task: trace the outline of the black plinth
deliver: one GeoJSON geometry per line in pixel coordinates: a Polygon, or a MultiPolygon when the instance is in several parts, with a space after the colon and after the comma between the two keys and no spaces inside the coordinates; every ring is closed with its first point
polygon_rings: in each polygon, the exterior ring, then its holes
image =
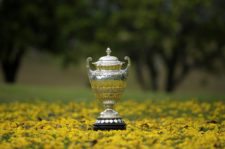
{"type": "Polygon", "coordinates": [[[93,126],[93,129],[96,130],[124,130],[126,129],[126,125],[124,121],[120,118],[98,118],[96,122],[93,126]]]}

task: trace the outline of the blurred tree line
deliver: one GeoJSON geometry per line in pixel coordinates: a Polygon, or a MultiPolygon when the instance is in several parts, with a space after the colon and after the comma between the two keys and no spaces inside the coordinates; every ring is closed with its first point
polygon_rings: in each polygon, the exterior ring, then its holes
{"type": "Polygon", "coordinates": [[[137,78],[142,88],[145,89],[158,90],[161,70],[159,67],[159,61],[162,65],[166,75],[165,74],[164,90],[170,92],[174,90],[186,77],[190,72],[196,69],[206,70],[211,73],[224,73],[225,63],[225,49],[224,45],[225,33],[225,1],[221,0],[143,0],[136,1],[107,0],[66,0],[68,1],[58,0],[0,0],[0,59],[2,72],[4,76],[5,81],[9,83],[14,83],[25,53],[31,49],[46,51],[60,56],[64,60],[64,64],[67,64],[79,61],[90,55],[95,55],[104,49],[109,45],[112,45],[112,49],[118,54],[130,56],[133,62],[137,78]],[[147,83],[146,79],[143,74],[147,70],[150,83],[147,83]]]}

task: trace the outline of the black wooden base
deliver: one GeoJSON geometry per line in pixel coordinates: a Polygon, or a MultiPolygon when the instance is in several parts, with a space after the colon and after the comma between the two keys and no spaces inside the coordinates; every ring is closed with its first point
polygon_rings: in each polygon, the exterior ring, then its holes
{"type": "Polygon", "coordinates": [[[126,129],[126,125],[124,121],[120,118],[112,118],[114,119],[108,118],[98,118],[96,122],[93,126],[93,129],[96,130],[124,130],[126,129]]]}

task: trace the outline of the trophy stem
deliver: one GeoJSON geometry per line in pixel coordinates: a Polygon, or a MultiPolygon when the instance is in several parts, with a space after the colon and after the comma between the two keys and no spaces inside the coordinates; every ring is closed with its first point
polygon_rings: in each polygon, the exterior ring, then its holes
{"type": "Polygon", "coordinates": [[[115,101],[111,100],[105,100],[107,101],[103,101],[103,104],[105,109],[104,111],[100,113],[100,117],[98,117],[95,124],[94,125],[94,130],[124,130],[126,129],[126,125],[125,123],[119,115],[114,109],[115,101]]]}
{"type": "Polygon", "coordinates": [[[105,100],[107,101],[103,101],[104,108],[107,109],[113,109],[115,104],[116,103],[112,100],[105,100]]]}

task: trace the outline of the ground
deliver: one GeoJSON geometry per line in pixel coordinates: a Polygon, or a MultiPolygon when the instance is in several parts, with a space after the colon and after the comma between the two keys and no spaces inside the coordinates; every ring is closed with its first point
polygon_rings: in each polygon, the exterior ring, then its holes
{"type": "Polygon", "coordinates": [[[210,99],[206,97],[199,98],[187,97],[183,98],[174,96],[162,95],[157,99],[153,99],[149,96],[141,94],[134,96],[133,92],[127,92],[121,101],[117,104],[116,109],[124,119],[127,125],[127,130],[121,131],[92,131],[92,125],[102,109],[100,104],[91,95],[90,90],[78,91],[81,94],[71,94],[70,90],[66,92],[58,89],[55,96],[51,95],[51,90],[46,91],[47,89],[39,90],[36,88],[32,93],[32,89],[23,90],[21,87],[1,87],[1,91],[6,91],[0,93],[1,98],[5,97],[6,100],[1,100],[0,105],[0,148],[91,148],[167,148],[225,148],[225,107],[224,98],[210,99]],[[63,92],[68,96],[60,96],[68,99],[74,95],[74,99],[67,100],[56,99],[57,95],[63,92]],[[40,94],[42,97],[31,98],[31,95],[35,96],[40,94]],[[13,97],[18,94],[25,99],[13,97]],[[7,91],[12,93],[11,98],[7,91]],[[134,97],[128,96],[129,93],[134,97]],[[45,97],[43,95],[50,95],[45,97]],[[89,91],[90,93],[85,96],[89,91]],[[81,97],[77,100],[75,99],[81,97]]]}
{"type": "MultiPolygon", "coordinates": [[[[63,66],[60,57],[56,57],[50,54],[29,50],[26,54],[21,64],[17,77],[17,84],[48,86],[73,87],[85,87],[90,86],[89,84],[86,67],[86,58],[81,58],[80,63],[70,65],[66,67],[63,66]]],[[[182,94],[191,93],[204,94],[208,93],[216,95],[220,94],[224,95],[225,85],[225,74],[224,72],[220,74],[209,73],[205,71],[201,70],[193,70],[179,86],[177,86],[175,92],[182,94]]],[[[140,90],[140,87],[137,81],[135,70],[135,64],[132,63],[129,71],[128,84],[127,89],[131,89],[140,90]]],[[[163,68],[159,67],[160,71],[159,80],[159,86],[162,91],[164,84],[165,71],[161,70],[163,68]]],[[[0,68],[0,84],[3,84],[3,74],[0,68]]],[[[148,78],[148,71],[144,71],[145,78],[148,78]]],[[[94,55],[93,61],[97,61],[99,57],[94,55]]],[[[97,54],[100,56],[106,52],[103,49],[102,53],[97,54]]],[[[150,84],[150,80],[146,79],[147,84],[150,84]]],[[[122,61],[124,57],[117,57],[122,61]]]]}

